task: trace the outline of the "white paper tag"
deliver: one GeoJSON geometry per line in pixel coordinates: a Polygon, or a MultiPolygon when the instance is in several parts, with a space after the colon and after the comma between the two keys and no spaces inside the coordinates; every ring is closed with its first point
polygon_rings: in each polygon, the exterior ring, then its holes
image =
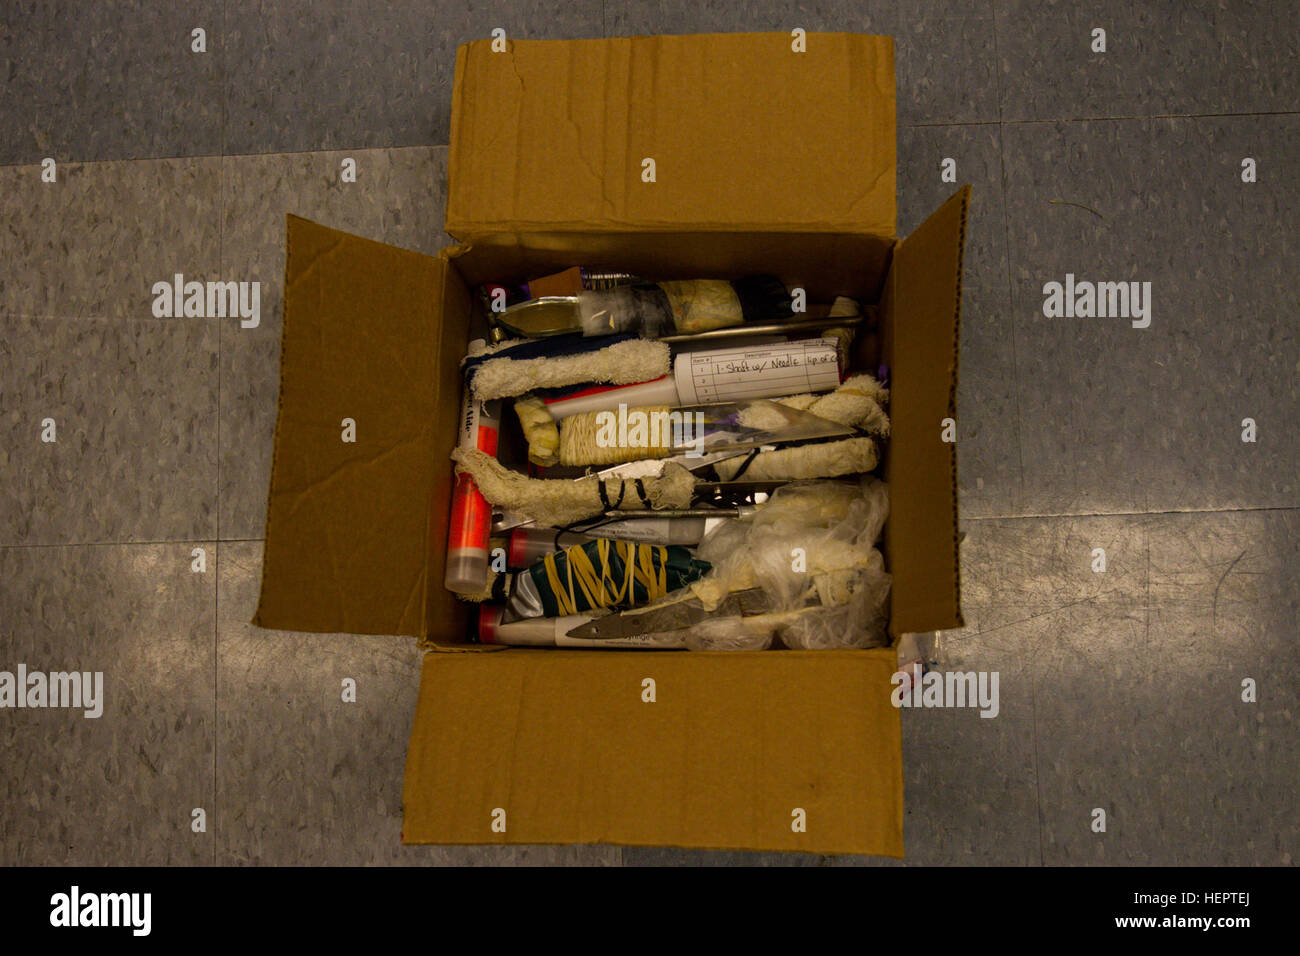
{"type": "Polygon", "coordinates": [[[837,347],[835,339],[815,339],[772,345],[730,348],[679,355],[673,365],[680,403],[685,405],[776,397],[833,390],[840,384],[837,347]]]}

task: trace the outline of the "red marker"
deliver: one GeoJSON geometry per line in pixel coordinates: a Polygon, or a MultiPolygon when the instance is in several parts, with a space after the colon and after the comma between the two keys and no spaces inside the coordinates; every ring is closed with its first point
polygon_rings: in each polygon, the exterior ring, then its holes
{"type": "MultiPolygon", "coordinates": [[[[445,588],[459,594],[477,594],[486,586],[489,564],[489,539],[492,509],[468,474],[460,474],[452,494],[445,581],[445,588]]],[[[459,446],[463,449],[478,449],[493,457],[497,454],[500,402],[480,402],[473,399],[467,387],[462,407],[459,446]]]]}

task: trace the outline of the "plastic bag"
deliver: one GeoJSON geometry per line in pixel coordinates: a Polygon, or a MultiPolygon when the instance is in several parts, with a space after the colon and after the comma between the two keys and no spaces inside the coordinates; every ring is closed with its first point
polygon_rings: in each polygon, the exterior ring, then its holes
{"type": "Polygon", "coordinates": [[[762,649],[779,639],[785,646],[798,649],[861,648],[887,644],[889,577],[876,544],[888,514],[888,493],[884,482],[868,477],[854,483],[818,480],[792,483],[779,488],[751,519],[726,522],[704,538],[696,556],[713,564],[713,570],[691,588],[706,607],[716,607],[731,592],[760,587],[768,601],[767,614],[715,619],[694,628],[686,643],[696,649],[762,649]]]}

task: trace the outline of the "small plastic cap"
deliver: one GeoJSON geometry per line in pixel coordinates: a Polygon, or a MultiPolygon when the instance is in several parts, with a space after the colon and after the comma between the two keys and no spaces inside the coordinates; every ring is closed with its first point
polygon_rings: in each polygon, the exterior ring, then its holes
{"type": "Polygon", "coordinates": [[[526,550],[530,534],[525,529],[517,528],[511,532],[509,543],[507,563],[510,568],[519,568],[527,566],[526,555],[526,550]]]}
{"type": "Polygon", "coordinates": [[[485,603],[479,606],[478,631],[479,642],[483,644],[495,644],[495,635],[503,610],[498,606],[485,603]]]}

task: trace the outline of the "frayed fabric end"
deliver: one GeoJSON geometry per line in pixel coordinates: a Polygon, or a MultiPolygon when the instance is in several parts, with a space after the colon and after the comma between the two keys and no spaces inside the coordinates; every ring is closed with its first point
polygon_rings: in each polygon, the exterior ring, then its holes
{"type": "Polygon", "coordinates": [[[556,388],[588,382],[618,385],[634,384],[666,376],[670,369],[670,348],[666,343],[644,339],[628,339],[597,350],[578,354],[516,359],[505,355],[485,359],[479,364],[470,381],[474,397],[483,401],[517,396],[545,388],[556,388]]]}
{"type": "MultiPolygon", "coordinates": [[[[594,477],[579,479],[534,479],[506,468],[494,458],[479,450],[458,448],[451,452],[459,473],[469,474],[487,501],[526,516],[542,526],[561,527],[600,515],[610,509],[642,510],[645,506],[632,479],[604,480],[605,498],[610,504],[608,510],[600,492],[601,481],[594,477]]],[[[676,463],[668,462],[659,476],[639,480],[653,510],[680,509],[690,507],[695,483],[694,475],[676,463]]]]}

